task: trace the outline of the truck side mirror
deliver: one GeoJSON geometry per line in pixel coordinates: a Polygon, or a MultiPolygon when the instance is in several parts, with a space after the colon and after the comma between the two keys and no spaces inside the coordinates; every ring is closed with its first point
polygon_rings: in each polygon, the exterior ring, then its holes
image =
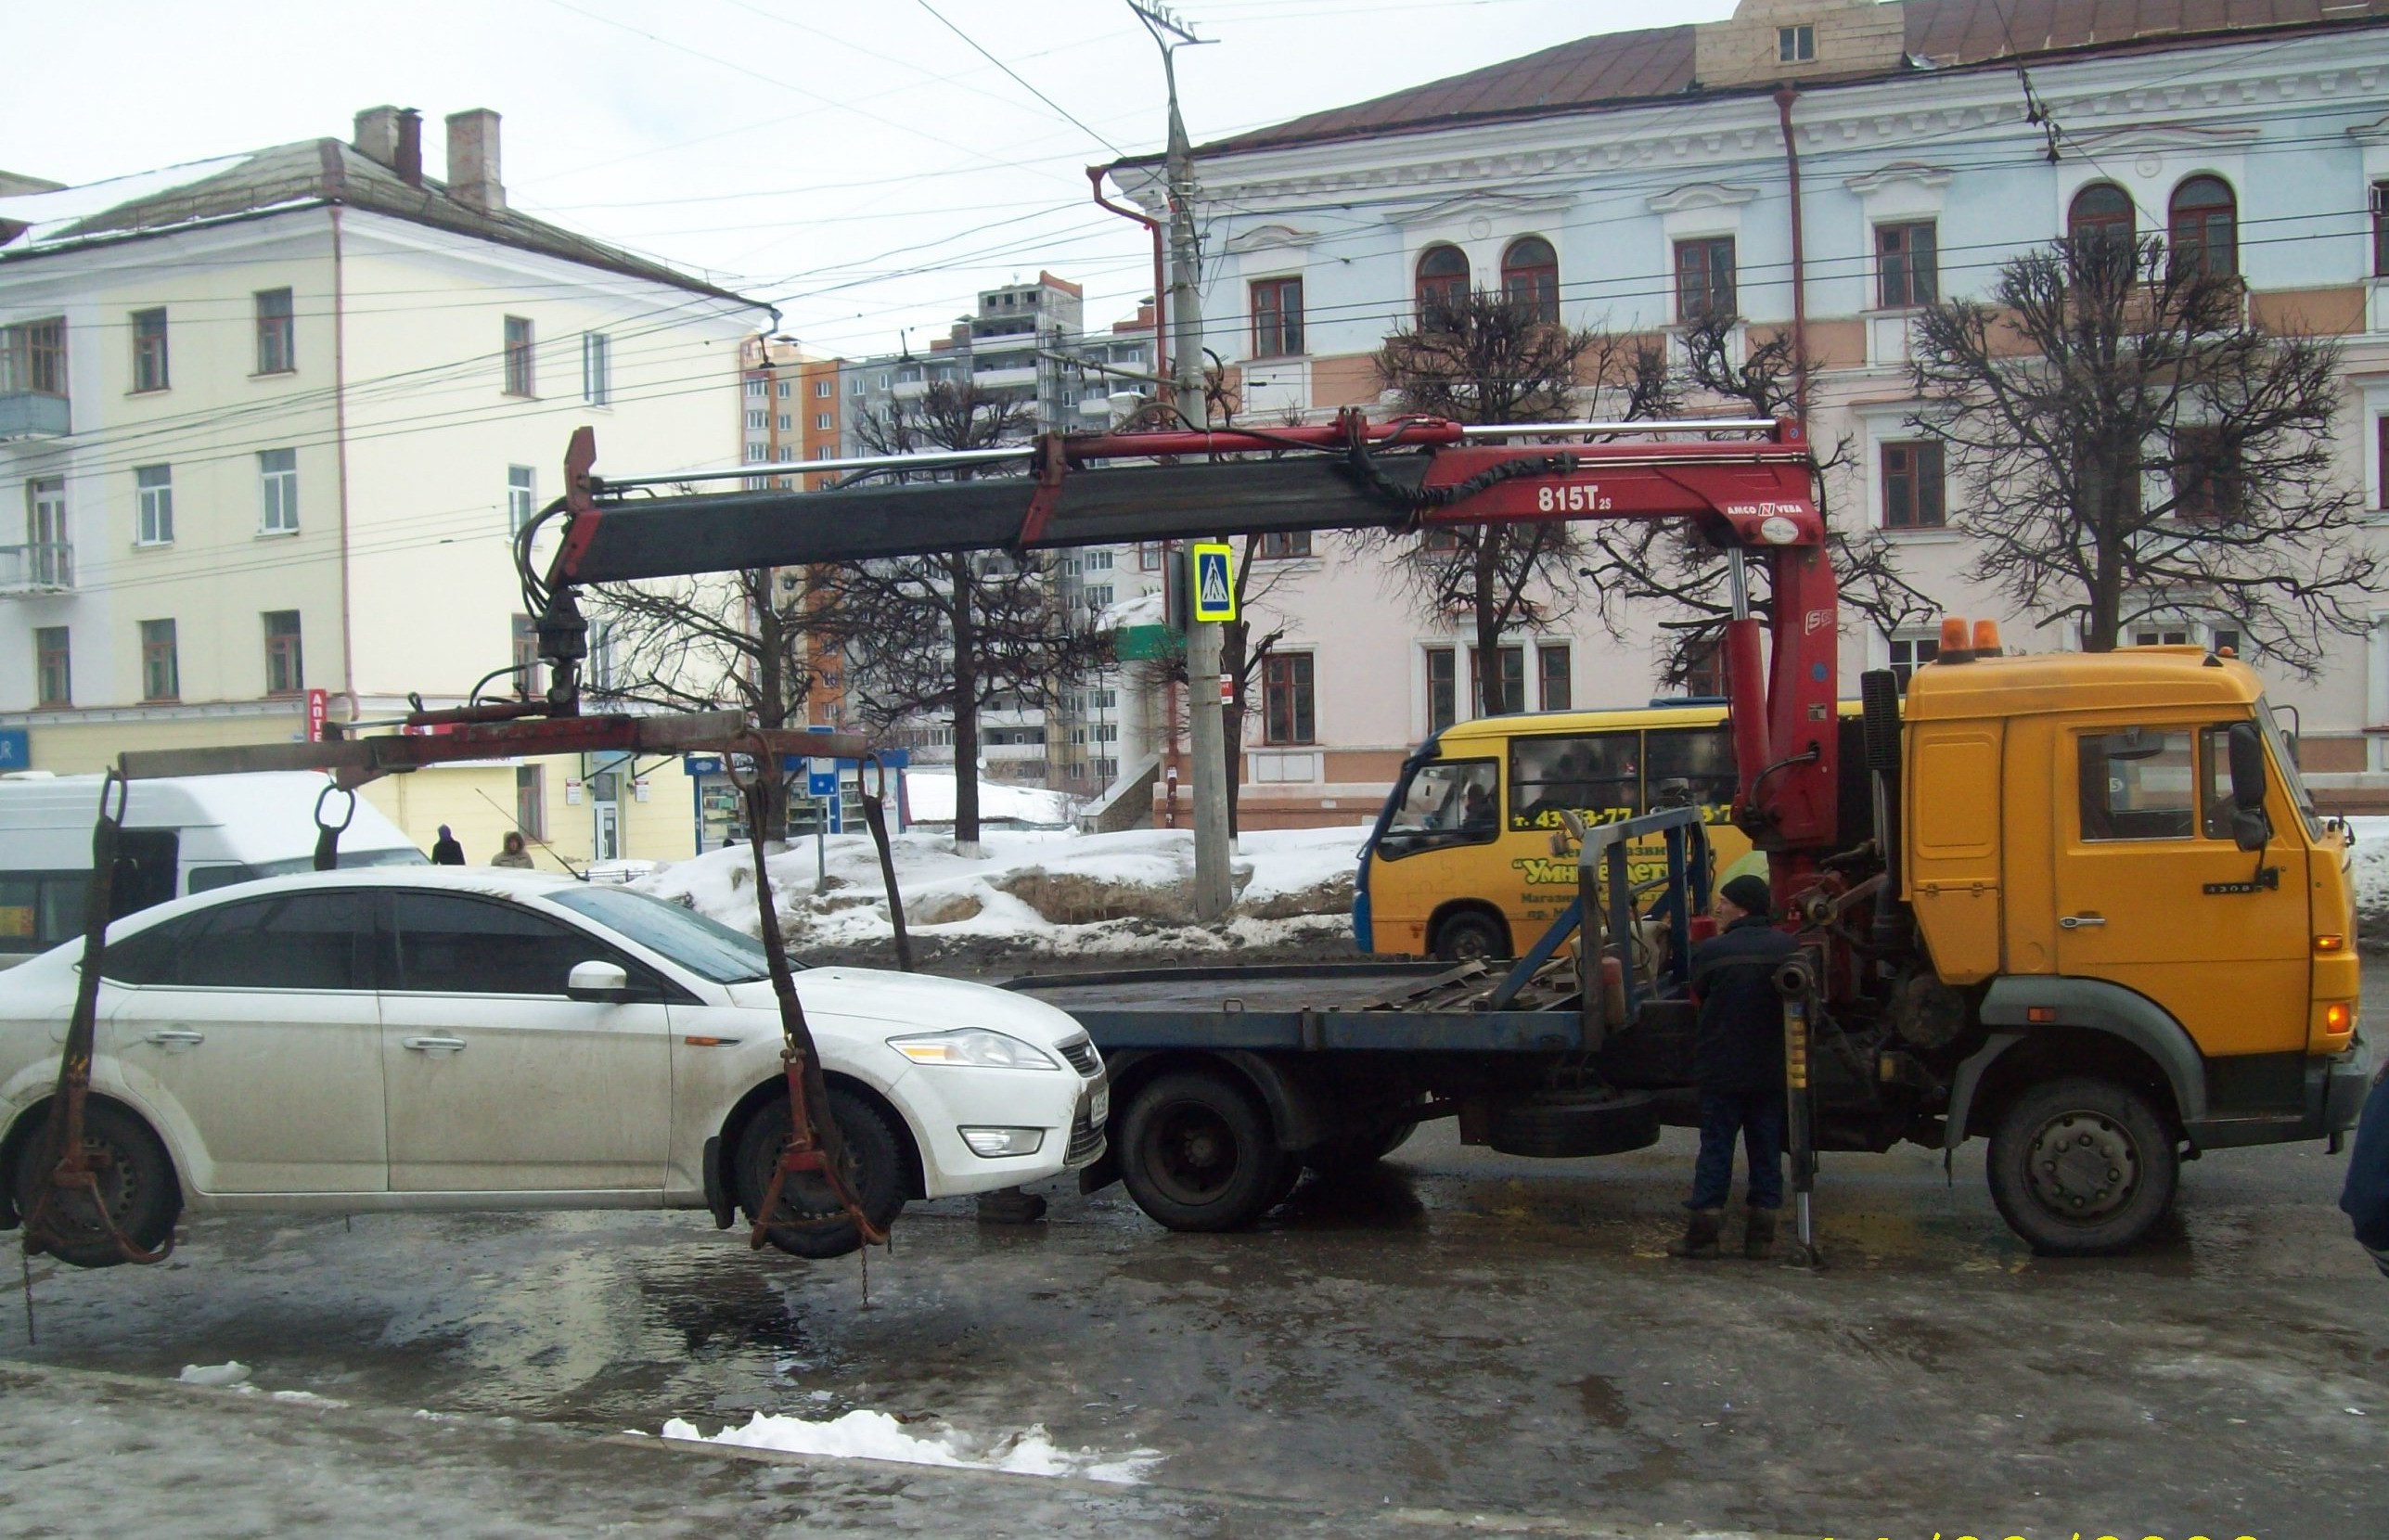
{"type": "Polygon", "coordinates": [[[2232,725],[2228,731],[2227,742],[2232,806],[2230,826],[2235,842],[2241,851],[2262,851],[2269,842],[2272,831],[2266,809],[2266,755],[2262,737],[2254,724],[2244,722],[2232,725]]]}

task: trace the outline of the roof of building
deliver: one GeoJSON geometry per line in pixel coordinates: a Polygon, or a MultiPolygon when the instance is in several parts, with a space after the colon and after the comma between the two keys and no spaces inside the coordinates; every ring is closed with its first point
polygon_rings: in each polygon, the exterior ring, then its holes
{"type": "Polygon", "coordinates": [[[450,196],[445,183],[426,174],[418,186],[341,140],[319,138],[53,191],[0,197],[0,263],[46,255],[96,243],[149,237],[193,225],[337,203],[671,287],[750,304],[746,297],[667,265],[503,207],[488,210],[450,196]]]}
{"type": "MultiPolygon", "coordinates": [[[[1486,121],[1599,109],[1697,95],[1695,26],[1678,25],[1595,35],[1353,105],[1321,111],[1205,145],[1198,153],[1209,156],[1456,126],[1486,121]]],[[[2232,41],[2244,34],[2294,28],[2374,24],[2389,16],[2389,0],[1900,0],[1907,59],[1898,71],[1823,77],[1834,84],[1907,72],[2155,46],[2232,41]]],[[[1147,155],[1124,163],[1160,160],[1147,155]]]]}

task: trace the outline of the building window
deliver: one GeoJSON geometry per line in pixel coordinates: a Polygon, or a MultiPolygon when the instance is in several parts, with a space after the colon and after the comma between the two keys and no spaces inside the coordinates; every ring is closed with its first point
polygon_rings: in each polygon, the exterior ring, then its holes
{"type": "Polygon", "coordinates": [[[1429,735],[1437,734],[1452,726],[1457,720],[1457,696],[1456,650],[1448,646],[1425,648],[1426,689],[1429,735]]]}
{"type": "Polygon", "coordinates": [[[64,396],[68,394],[64,319],[51,319],[0,327],[0,394],[27,393],[64,396]]]}
{"type": "Polygon", "coordinates": [[[536,627],[531,616],[519,614],[511,619],[511,650],[518,693],[523,699],[534,699],[545,693],[544,671],[539,651],[536,627]]]}
{"type": "Polygon", "coordinates": [[[136,544],[146,545],[171,544],[174,538],[172,474],[170,466],[160,465],[135,468],[137,516],[136,544]]]}
{"type": "Polygon", "coordinates": [[[585,332],[582,337],[583,392],[584,403],[595,405],[609,405],[611,399],[610,370],[610,340],[606,333],[585,332]]]}
{"type": "Polygon", "coordinates": [[[533,350],[533,324],[527,318],[506,316],[503,321],[504,393],[527,397],[534,394],[533,350]]]}
{"type": "Polygon", "coordinates": [[[1271,745],[1313,743],[1316,739],[1313,656],[1308,653],[1274,654],[1264,660],[1264,741],[1271,745]]]}
{"type": "Polygon", "coordinates": [[[816,379],[815,384],[814,394],[816,399],[833,399],[835,388],[833,379],[825,377],[816,379]]]}
{"type": "Polygon", "coordinates": [[[1442,555],[1456,555],[1463,549],[1463,541],[1458,526],[1449,524],[1434,524],[1420,532],[1419,540],[1421,552],[1442,555]]]}
{"type": "Polygon", "coordinates": [[[1089,610],[1098,612],[1109,609],[1114,601],[1114,586],[1109,584],[1088,584],[1084,591],[1085,605],[1089,610]]]}
{"type": "Polygon", "coordinates": [[[262,376],[295,370],[295,343],[292,290],[285,289],[255,292],[256,372],[262,376]]]}
{"type": "Polygon", "coordinates": [[[849,393],[856,398],[866,395],[867,386],[865,378],[858,374],[851,378],[849,393]]]}
{"type": "Polygon", "coordinates": [[[137,392],[161,391],[170,387],[170,377],[166,309],[158,308],[134,313],[132,316],[134,349],[134,391],[137,392]]]}
{"type": "Polygon", "coordinates": [[[1889,641],[1889,667],[1903,692],[1917,669],[1934,661],[1938,657],[1939,644],[1937,636],[1928,635],[1893,636],[1889,641]]]}
{"type": "Polygon", "coordinates": [[[2389,182],[2372,183],[2370,192],[2372,224],[2373,250],[2373,272],[2376,276],[2389,276],[2389,182]]]}
{"type": "Polygon", "coordinates": [[[1504,253],[1501,265],[1502,290],[1507,301],[1536,321],[1556,326],[1559,319],[1558,267],[1555,250],[1548,241],[1539,237],[1525,237],[1512,242],[1504,253]]]}
{"type": "Polygon", "coordinates": [[[1526,711],[1525,661],[1523,647],[1506,646],[1496,648],[1495,691],[1496,699],[1489,703],[1485,701],[1483,675],[1477,648],[1470,648],[1472,694],[1477,702],[1477,715],[1482,716],[1517,714],[1526,711]]]}
{"type": "Polygon", "coordinates": [[[836,449],[834,445],[817,446],[812,453],[810,457],[816,460],[828,460],[836,457],[836,449]]]}
{"type": "Polygon", "coordinates": [[[296,533],[299,528],[298,481],[295,448],[263,451],[257,455],[261,491],[261,534],[296,533]]]}
{"type": "Polygon", "coordinates": [[[2175,518],[2222,521],[2238,517],[2244,505],[2244,477],[2233,446],[2219,430],[2208,428],[2183,427],[2175,430],[2172,473],[2175,518]]]}
{"type": "Polygon", "coordinates": [[[1927,221],[1879,225],[1876,230],[1879,268],[1879,305],[1884,309],[1920,308],[1937,302],[1937,234],[1935,223],[1927,221]]]}
{"type": "Polygon", "coordinates": [[[179,699],[179,673],[175,622],[172,619],[146,620],[139,622],[144,700],[153,702],[170,702],[179,699]]]}
{"type": "Polygon", "coordinates": [[[1113,553],[1109,549],[1096,548],[1085,551],[1084,558],[1084,567],[1086,571],[1110,571],[1113,568],[1113,553]]]}
{"type": "Polygon", "coordinates": [[[792,414],[777,414],[777,430],[783,433],[792,432],[792,414]]]}
{"type": "Polygon", "coordinates": [[[28,547],[25,569],[26,576],[36,585],[62,588],[72,586],[72,549],[68,526],[64,478],[32,478],[26,482],[28,547]]]}
{"type": "Polygon", "coordinates": [[[1462,250],[1445,243],[1428,247],[1419,260],[1415,276],[1418,323],[1422,328],[1432,329],[1444,325],[1451,311],[1466,299],[1470,284],[1470,264],[1462,250]]]}
{"type": "Polygon", "coordinates": [[[1938,529],[1946,525],[1943,446],[1935,442],[1887,443],[1882,446],[1884,527],[1890,529],[1938,529]]]}
{"type": "Polygon", "coordinates": [[[1258,280],[1251,286],[1253,353],[1256,357],[1294,356],[1304,352],[1303,317],[1303,283],[1299,277],[1258,280]]]}
{"type": "Polygon", "coordinates": [[[770,414],[764,409],[750,409],[746,414],[746,428],[751,431],[763,431],[767,430],[770,414]]]}
{"type": "Polygon", "coordinates": [[[776,382],[774,392],[778,399],[786,400],[791,396],[791,381],[781,379],[776,382]]]}
{"type": "Polygon", "coordinates": [[[1572,709],[1573,701],[1572,660],[1570,645],[1563,643],[1539,645],[1537,648],[1537,665],[1540,710],[1558,711],[1572,709]]]}
{"type": "Polygon", "coordinates": [[[2376,417],[2376,477],[2378,485],[2375,507],[2389,511],[2389,415],[2376,417]]]}
{"type": "Polygon", "coordinates": [[[2110,237],[2128,242],[2136,233],[2135,207],[2129,197],[2114,184],[2102,182],[2087,185],[2076,193],[2068,210],[2067,235],[2077,240],[2092,237],[2110,237]]]}
{"type": "Polygon", "coordinates": [[[816,431],[829,431],[835,427],[834,416],[827,411],[816,413],[815,420],[816,431]]]}
{"type": "Polygon", "coordinates": [[[2216,277],[2237,276],[2236,230],[2236,201],[2229,186],[2219,178],[2203,175],[2189,178],[2176,189],[2170,203],[2170,260],[2178,269],[2202,271],[2216,277]]]}
{"type": "Polygon", "coordinates": [[[535,513],[535,469],[527,466],[508,466],[507,475],[507,501],[509,532],[518,534],[530,523],[535,513]]]}
{"type": "Polygon", "coordinates": [[[746,458],[749,463],[765,463],[769,458],[769,447],[766,443],[750,442],[746,447],[746,458]]]}
{"type": "Polygon", "coordinates": [[[768,385],[766,380],[759,377],[750,377],[745,383],[745,394],[751,398],[763,398],[768,394],[768,385]]]}
{"type": "Polygon", "coordinates": [[[544,841],[546,830],[546,800],[544,790],[544,765],[517,765],[515,772],[515,822],[518,829],[532,841],[544,841]]]}
{"type": "Polygon", "coordinates": [[[1797,63],[1813,61],[1816,58],[1815,28],[1813,24],[1779,26],[1779,63],[1797,63]]]}
{"type": "Polygon", "coordinates": [[[71,678],[69,628],[65,626],[35,627],[34,634],[37,674],[37,704],[42,707],[62,708],[71,705],[71,678]]]}
{"type": "Polygon", "coordinates": [[[293,610],[263,613],[267,693],[271,695],[294,695],[304,690],[302,646],[301,613],[293,610]]]}
{"type": "Polygon", "coordinates": [[[1292,531],[1265,533],[1260,538],[1255,555],[1260,558],[1306,558],[1312,555],[1312,531],[1292,531]]]}
{"type": "Polygon", "coordinates": [[[1725,316],[1736,314],[1735,274],[1735,241],[1733,237],[1717,237],[1676,241],[1676,273],[1679,319],[1688,321],[1712,315],[1725,316]]]}

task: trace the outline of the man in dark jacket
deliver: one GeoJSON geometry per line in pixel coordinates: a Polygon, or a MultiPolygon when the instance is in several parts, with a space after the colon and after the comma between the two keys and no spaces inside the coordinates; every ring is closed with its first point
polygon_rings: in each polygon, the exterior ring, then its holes
{"type": "Polygon", "coordinates": [[[466,856],[460,842],[454,838],[449,826],[439,826],[439,836],[430,852],[432,864],[447,866],[466,866],[466,856]]]}
{"type": "Polygon", "coordinates": [[[1797,950],[1793,938],[1769,924],[1772,895],[1766,880],[1747,873],[1723,883],[1713,905],[1722,933],[1692,948],[1691,987],[1699,1007],[1694,1056],[1702,1123],[1687,1233],[1667,1248],[1671,1256],[1707,1259],[1720,1255],[1721,1216],[1730,1186],[1735,1141],[1744,1141],[1748,1167],[1745,1256],[1757,1261],[1770,1255],[1783,1193],[1781,1163],[1787,1117],[1782,1004],[1773,981],[1778,967],[1797,950]]]}
{"type": "Polygon", "coordinates": [[[2376,1078],[2360,1116],[2340,1205],[2353,1221],[2356,1238],[2363,1245],[2385,1276],[2389,1276],[2389,1065],[2376,1078]]]}

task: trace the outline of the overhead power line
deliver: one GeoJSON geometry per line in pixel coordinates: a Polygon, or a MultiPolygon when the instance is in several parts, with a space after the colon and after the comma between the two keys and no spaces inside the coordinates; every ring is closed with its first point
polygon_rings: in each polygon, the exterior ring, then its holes
{"type": "Polygon", "coordinates": [[[1128,152],[1074,115],[1021,75],[939,11],[926,0],[916,0],[920,8],[1044,104],[1116,155],[1124,158],[1128,152]]]}

